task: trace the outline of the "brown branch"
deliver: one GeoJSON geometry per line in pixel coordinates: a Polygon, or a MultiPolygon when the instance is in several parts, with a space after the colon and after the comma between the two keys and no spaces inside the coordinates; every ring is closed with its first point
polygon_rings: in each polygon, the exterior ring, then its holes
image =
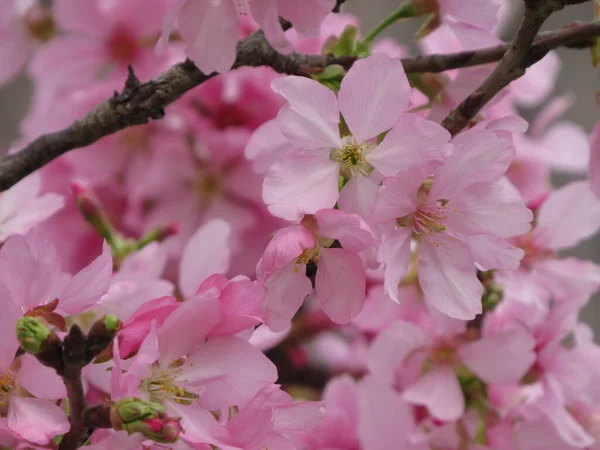
{"type": "MultiPolygon", "coordinates": [[[[204,75],[188,60],[174,66],[156,79],[141,84],[132,72],[126,83],[124,91],[96,107],[84,117],[63,130],[40,136],[19,152],[0,159],[0,191],[6,190],[31,173],[70,150],[87,146],[103,137],[114,133],[127,127],[146,123],[151,119],[160,119],[164,114],[164,108],[188,91],[217,74],[204,75]]],[[[332,64],[341,64],[347,68],[354,62],[354,58],[335,59],[331,56],[294,54],[282,56],[270,46],[260,31],[239,42],[235,67],[250,66],[269,66],[278,72],[287,74],[306,75],[332,64]]],[[[435,72],[490,63],[500,60],[510,47],[509,44],[480,50],[443,55],[434,55],[402,59],[406,73],[435,72]]],[[[600,22],[578,24],[555,31],[540,34],[526,53],[526,63],[530,65],[542,58],[549,50],[562,46],[581,48],[592,45],[592,38],[600,35],[600,22]]],[[[469,99],[470,106],[478,96],[469,99]]],[[[535,30],[528,30],[531,36],[535,35],[535,30]]],[[[460,129],[466,125],[463,118],[460,129]]]]}
{"type": "MultiPolygon", "coordinates": [[[[178,99],[186,92],[217,74],[204,74],[189,60],[173,67],[155,79],[142,84],[131,70],[123,93],[118,93],[95,108],[84,117],[63,130],[40,136],[19,152],[8,156],[0,160],[0,191],[6,190],[28,175],[70,150],[87,146],[106,136],[130,126],[143,124],[152,119],[161,119],[164,115],[164,108],[178,99]]],[[[260,30],[238,43],[237,56],[234,68],[245,66],[269,66],[277,72],[287,74],[306,75],[332,64],[341,64],[347,67],[353,63],[356,58],[347,58],[337,59],[331,56],[295,54],[283,55],[273,50],[260,30]]]]}
{"type": "Polygon", "coordinates": [[[539,54],[536,59],[530,57],[530,51],[539,30],[548,17],[554,12],[558,11],[568,4],[573,4],[581,0],[525,0],[525,10],[524,17],[517,33],[500,62],[484,82],[470,95],[451,111],[441,124],[454,136],[467,126],[478,113],[492,98],[513,81],[524,75],[527,68],[541,58],[539,54]]]}
{"type": "Polygon", "coordinates": [[[81,368],[75,367],[67,367],[62,376],[67,392],[67,397],[69,401],[69,419],[70,429],[63,437],[59,446],[59,450],[73,450],[78,449],[86,430],[87,426],[83,418],[83,414],[87,407],[85,399],[81,376],[81,368]]]}
{"type": "MultiPolygon", "coordinates": [[[[496,62],[502,58],[508,49],[510,44],[505,44],[484,49],[447,54],[437,54],[401,59],[406,73],[437,73],[455,69],[476,66],[496,62]]],[[[576,23],[565,27],[561,29],[538,34],[528,53],[527,59],[531,61],[539,61],[551,50],[563,47],[580,49],[594,45],[594,39],[600,35],[600,22],[593,22],[589,23],[576,23]]]]}

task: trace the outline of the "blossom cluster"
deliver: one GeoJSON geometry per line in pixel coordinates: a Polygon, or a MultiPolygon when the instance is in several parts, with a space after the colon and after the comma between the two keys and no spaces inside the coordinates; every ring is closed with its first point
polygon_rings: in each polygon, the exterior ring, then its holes
{"type": "MultiPolygon", "coordinates": [[[[410,50],[373,32],[362,37],[355,16],[332,12],[334,0],[53,0],[0,0],[0,83],[7,83],[23,70],[35,83],[31,104],[12,152],[39,135],[66,127],[120,89],[131,65],[141,79],[152,79],[187,57],[210,78],[166,109],[165,118],[119,132],[56,159],[0,195],[0,449],[123,449],[318,450],[473,449],[516,450],[597,448],[600,435],[600,351],[590,327],[579,320],[580,311],[600,288],[600,265],[560,254],[592,236],[600,229],[600,122],[590,136],[578,125],[561,118],[574,99],[552,93],[561,62],[552,51],[486,106],[465,130],[453,136],[439,122],[495,68],[491,64],[440,73],[406,74],[401,60],[410,50]],[[267,67],[235,68],[236,41],[260,30],[275,51],[355,57],[350,69],[337,65],[296,75],[280,75],[267,67]],[[574,181],[555,189],[550,178],[555,173],[568,173],[574,181]],[[530,125],[518,111],[544,105],[530,125]]],[[[397,17],[427,17],[417,35],[422,54],[448,53],[499,44],[497,33],[506,5],[499,0],[412,0],[401,5],[397,17]]]]}

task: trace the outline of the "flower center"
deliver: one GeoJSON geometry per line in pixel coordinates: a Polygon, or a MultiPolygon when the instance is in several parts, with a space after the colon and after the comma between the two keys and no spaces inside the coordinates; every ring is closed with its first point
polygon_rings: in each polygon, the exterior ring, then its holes
{"type": "Polygon", "coordinates": [[[372,172],[374,168],[366,159],[366,155],[372,150],[372,146],[369,144],[357,144],[352,136],[343,137],[343,147],[340,149],[332,149],[330,155],[331,160],[341,165],[340,174],[346,178],[354,177],[360,174],[367,176],[372,172]]]}
{"type": "Polygon", "coordinates": [[[140,52],[140,46],[135,37],[130,31],[123,27],[116,27],[112,32],[106,44],[107,51],[110,57],[113,61],[123,65],[127,65],[135,62],[140,52]]]}
{"type": "Polygon", "coordinates": [[[8,402],[10,394],[17,388],[16,377],[14,373],[11,369],[7,367],[0,371],[0,416],[5,416],[8,411],[8,402]]]}
{"type": "Polygon", "coordinates": [[[174,401],[176,403],[184,405],[190,405],[198,398],[198,394],[189,391],[185,388],[180,387],[176,383],[179,377],[179,373],[183,370],[182,362],[176,361],[165,369],[161,369],[157,366],[153,367],[151,376],[142,382],[141,389],[149,393],[151,401],[161,403],[166,400],[174,401]]]}
{"type": "Polygon", "coordinates": [[[44,8],[37,5],[33,5],[24,13],[23,18],[24,27],[28,34],[35,39],[41,42],[47,42],[53,37],[54,37],[57,31],[56,25],[50,13],[44,8]]]}
{"type": "Polygon", "coordinates": [[[436,205],[423,205],[415,212],[406,216],[396,219],[396,223],[397,227],[408,227],[412,226],[415,232],[419,235],[446,232],[446,227],[443,223],[446,218],[448,217],[445,211],[446,206],[444,202],[441,202],[436,205]]]}

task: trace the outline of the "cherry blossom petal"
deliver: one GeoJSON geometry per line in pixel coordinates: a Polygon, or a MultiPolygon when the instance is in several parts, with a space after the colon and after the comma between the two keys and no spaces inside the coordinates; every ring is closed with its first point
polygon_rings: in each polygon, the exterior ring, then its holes
{"type": "Polygon", "coordinates": [[[564,121],[553,125],[543,137],[540,143],[539,156],[552,168],[558,171],[574,173],[584,173],[588,168],[588,163],[590,159],[590,144],[588,136],[583,127],[571,122],[564,121]],[[566,147],[569,151],[565,152],[566,147]]]}
{"type": "Polygon", "coordinates": [[[497,137],[493,132],[482,129],[472,129],[461,133],[452,140],[454,151],[447,159],[443,166],[437,169],[435,175],[430,197],[437,199],[451,199],[458,192],[469,186],[482,182],[490,183],[498,180],[507,170],[514,156],[514,147],[506,145],[505,141],[497,137]]]}
{"type": "Polygon", "coordinates": [[[311,249],[315,244],[314,234],[303,225],[294,225],[279,230],[275,233],[269,242],[264,252],[262,259],[263,269],[270,271],[286,266],[296,259],[303,253],[305,249],[311,249]]]}
{"type": "Polygon", "coordinates": [[[488,234],[503,237],[509,237],[523,234],[530,230],[533,213],[526,207],[517,191],[506,179],[495,183],[487,184],[482,183],[465,189],[458,198],[449,200],[443,212],[448,216],[444,219],[444,224],[452,231],[467,235],[475,235],[488,234]]]}
{"type": "Polygon", "coordinates": [[[71,32],[78,32],[84,35],[102,37],[106,36],[109,32],[111,27],[107,20],[106,15],[101,12],[100,3],[96,1],[89,1],[83,2],[76,0],[57,0],[53,5],[53,9],[56,21],[60,29],[71,32]]]}
{"type": "Polygon", "coordinates": [[[462,361],[486,383],[518,383],[531,367],[536,359],[535,347],[536,343],[531,334],[523,330],[514,330],[510,332],[490,337],[484,337],[480,340],[464,344],[458,349],[458,354],[462,361]]]}
{"type": "Polygon", "coordinates": [[[563,259],[548,259],[538,262],[533,268],[531,273],[533,280],[543,288],[549,295],[557,300],[564,300],[568,301],[577,300],[582,298],[586,299],[600,288],[600,266],[590,261],[585,261],[574,258],[565,258],[563,259]]]}
{"type": "Polygon", "coordinates": [[[282,134],[277,120],[273,119],[264,123],[258,128],[254,132],[247,143],[244,154],[247,159],[253,162],[253,169],[260,173],[264,173],[271,165],[293,153],[295,150],[289,140],[282,134]]]}
{"type": "Polygon", "coordinates": [[[162,55],[167,49],[171,36],[171,34],[176,26],[178,17],[184,4],[188,0],[177,0],[170,5],[163,18],[161,26],[161,34],[155,48],[157,55],[162,55]]]}
{"type": "Polygon", "coordinates": [[[417,171],[411,171],[409,172],[403,172],[394,177],[385,179],[381,188],[378,192],[376,198],[369,220],[375,222],[381,222],[394,221],[416,211],[417,207],[417,193],[423,181],[422,175],[417,171]]]}
{"type": "Polygon", "coordinates": [[[66,398],[67,394],[65,386],[61,378],[57,375],[55,370],[49,367],[43,365],[33,356],[29,354],[25,354],[21,359],[21,366],[17,374],[19,385],[36,397],[48,400],[56,400],[66,398]]]}
{"type": "Polygon", "coordinates": [[[44,445],[48,443],[51,439],[68,431],[70,427],[66,416],[63,410],[50,401],[36,398],[28,398],[17,396],[13,396],[10,400],[9,410],[7,418],[10,429],[32,442],[37,444],[44,445]]]}
{"type": "Polygon", "coordinates": [[[359,216],[355,214],[349,214],[340,210],[330,209],[319,210],[315,215],[317,222],[317,231],[320,236],[332,239],[337,239],[341,244],[344,249],[357,253],[369,247],[376,246],[377,242],[367,223],[359,216]]]}
{"type": "Polygon", "coordinates": [[[595,127],[590,138],[590,150],[589,173],[589,180],[592,190],[596,196],[596,197],[600,199],[600,121],[595,127]]]}
{"type": "Polygon", "coordinates": [[[357,61],[349,71],[342,81],[338,98],[340,110],[350,130],[358,143],[362,143],[393,127],[396,123],[401,113],[407,108],[411,92],[405,72],[399,59],[393,59],[383,53],[378,53],[357,61]]]}
{"type": "Polygon", "coordinates": [[[288,220],[298,220],[305,214],[313,214],[324,208],[333,208],[339,196],[338,187],[338,178],[339,166],[323,155],[301,154],[291,156],[274,164],[266,173],[263,188],[263,200],[267,204],[269,212],[278,217],[288,220]]]}
{"type": "Polygon", "coordinates": [[[471,236],[461,238],[469,247],[475,261],[482,270],[500,269],[503,270],[515,270],[519,268],[520,262],[525,255],[525,251],[520,248],[513,246],[504,239],[496,236],[483,235],[471,236]]]}
{"type": "Polygon", "coordinates": [[[281,110],[277,119],[282,132],[296,147],[303,149],[321,149],[342,148],[342,143],[338,128],[340,118],[335,94],[329,89],[316,81],[307,78],[294,76],[275,79],[272,83],[273,90],[282,96],[288,101],[288,105],[281,110]]]}
{"type": "Polygon", "coordinates": [[[359,256],[345,249],[329,248],[322,250],[318,265],[318,269],[315,281],[315,290],[324,311],[333,322],[341,324],[347,323],[361,311],[365,300],[366,278],[364,267],[362,261],[359,256]]]}
{"type": "MultiPolygon", "coordinates": [[[[253,18],[264,32],[266,37],[273,48],[283,53],[288,53],[292,51],[292,46],[286,37],[279,20],[280,15],[287,18],[287,20],[292,20],[280,11],[280,2],[271,0],[252,0],[250,3],[253,18]]],[[[296,22],[293,27],[296,28],[296,22]]]]}
{"type": "Polygon", "coordinates": [[[526,74],[510,85],[511,95],[513,95],[518,103],[526,107],[534,107],[539,105],[554,89],[556,85],[556,81],[562,65],[560,59],[555,51],[549,51],[546,56],[536,63],[528,68],[526,74]]]}
{"type": "Polygon", "coordinates": [[[477,277],[474,262],[467,246],[458,240],[445,236],[441,234],[428,236],[422,241],[419,256],[418,278],[427,303],[442,312],[453,318],[465,320],[470,320],[482,312],[481,299],[483,288],[477,277]]]}
{"type": "Polygon", "coordinates": [[[0,278],[10,291],[13,301],[21,306],[25,312],[45,303],[53,292],[54,287],[61,272],[60,258],[55,247],[38,233],[30,234],[26,237],[19,235],[14,235],[5,242],[0,251],[0,278]]]}
{"type": "Polygon", "coordinates": [[[412,230],[409,228],[402,227],[384,235],[380,249],[381,259],[385,265],[384,280],[384,291],[394,302],[399,302],[398,293],[398,287],[406,275],[408,270],[411,256],[411,246],[412,230]]]}
{"type": "Polygon", "coordinates": [[[600,202],[591,191],[589,183],[582,181],[576,181],[556,190],[550,195],[542,205],[539,211],[534,232],[535,242],[552,249],[562,249],[572,247],[581,241],[590,237],[597,232],[600,226],[600,202]]]}
{"type": "Polygon", "coordinates": [[[182,405],[174,402],[170,402],[166,405],[167,413],[173,417],[181,417],[181,424],[184,431],[180,437],[190,442],[203,445],[207,443],[214,445],[223,450],[233,450],[236,448],[232,445],[232,437],[225,427],[220,424],[210,412],[194,404],[190,405],[182,405]]]}
{"type": "Polygon", "coordinates": [[[394,384],[397,372],[403,365],[406,359],[416,350],[425,346],[429,343],[430,339],[422,329],[410,322],[398,321],[386,329],[378,335],[371,345],[367,358],[367,362],[370,372],[379,379],[391,386],[394,384]]]}
{"type": "Polygon", "coordinates": [[[356,177],[351,177],[339,194],[338,205],[339,209],[347,212],[357,214],[364,219],[368,218],[374,203],[379,186],[371,177],[358,176],[356,177]]]}
{"type": "Polygon", "coordinates": [[[273,332],[285,331],[290,325],[291,320],[302,304],[304,300],[312,291],[312,284],[305,274],[306,268],[305,264],[297,264],[293,262],[286,266],[273,272],[267,280],[264,285],[267,290],[263,305],[263,316],[265,322],[273,332]]]}
{"type": "Polygon", "coordinates": [[[410,407],[394,389],[387,386],[374,376],[368,375],[362,379],[358,385],[358,391],[360,410],[358,434],[362,450],[380,450],[390,448],[390,442],[393,448],[410,448],[409,441],[411,433],[414,429],[414,418],[410,407]]]}
{"type": "Polygon", "coordinates": [[[179,287],[185,297],[190,297],[196,293],[203,281],[213,274],[224,274],[229,270],[231,254],[230,238],[231,234],[231,226],[224,219],[214,219],[199,228],[187,242],[181,257],[179,277],[179,287]]]}
{"type": "Polygon", "coordinates": [[[454,421],[460,419],[463,415],[465,411],[465,405],[462,391],[456,375],[451,367],[447,366],[443,366],[434,369],[402,393],[402,398],[407,402],[427,407],[431,415],[440,420],[447,421],[454,421]]]}
{"type": "Polygon", "coordinates": [[[59,309],[69,314],[73,314],[81,312],[98,303],[103,295],[107,293],[110,285],[113,269],[113,262],[111,249],[105,241],[103,244],[102,254],[83,269],[72,277],[68,283],[59,294],[59,309]]]}
{"type": "Polygon", "coordinates": [[[419,170],[424,178],[432,174],[436,167],[443,163],[445,156],[452,152],[452,146],[448,143],[451,137],[449,132],[439,125],[414,114],[402,114],[395,125],[380,144],[367,156],[367,160],[380,172],[385,176],[394,176],[402,171],[419,170]]]}
{"type": "Polygon", "coordinates": [[[333,9],[335,5],[335,0],[306,0],[300,3],[295,0],[279,0],[279,14],[293,23],[293,28],[297,31],[300,36],[319,36],[321,24],[333,9]]]}
{"type": "Polygon", "coordinates": [[[219,321],[221,317],[221,309],[216,290],[212,290],[191,298],[182,303],[165,321],[158,331],[158,336],[161,366],[170,364],[177,359],[191,352],[196,346],[201,345],[211,330],[219,321]]]}
{"type": "Polygon", "coordinates": [[[201,406],[209,410],[217,410],[237,404],[241,409],[261,388],[277,380],[277,370],[274,364],[261,352],[245,340],[234,336],[221,336],[211,338],[196,351],[187,357],[186,364],[178,376],[177,383],[186,386],[202,386],[198,401],[201,406]]]}
{"type": "Polygon", "coordinates": [[[183,5],[178,18],[179,30],[184,40],[187,44],[186,52],[188,56],[203,73],[208,74],[215,72],[223,73],[229,70],[235,61],[236,55],[238,13],[234,1],[221,1],[215,2],[200,0],[189,0],[183,5]]]}

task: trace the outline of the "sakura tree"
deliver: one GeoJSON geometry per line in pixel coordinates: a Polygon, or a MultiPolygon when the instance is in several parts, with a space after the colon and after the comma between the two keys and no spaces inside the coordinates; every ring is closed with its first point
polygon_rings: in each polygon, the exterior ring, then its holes
{"type": "Polygon", "coordinates": [[[553,90],[561,62],[554,50],[564,46],[591,60],[590,73],[600,60],[600,0],[523,0],[521,24],[510,43],[498,38],[507,0],[405,0],[372,30],[363,30],[341,0],[0,0],[0,84],[24,73],[35,83],[29,109],[19,128],[19,137],[0,162],[0,449],[181,450],[563,450],[600,448],[600,351],[590,327],[579,320],[580,311],[600,289],[600,265],[561,254],[596,234],[600,227],[600,121],[591,133],[562,117],[574,100],[553,90]],[[549,17],[584,2],[595,21],[539,32],[549,17]],[[414,46],[380,37],[384,29],[419,23],[414,46]],[[574,181],[556,189],[550,182],[554,173],[570,173],[574,181]],[[540,111],[529,123],[521,116],[522,106],[540,111]]]}

